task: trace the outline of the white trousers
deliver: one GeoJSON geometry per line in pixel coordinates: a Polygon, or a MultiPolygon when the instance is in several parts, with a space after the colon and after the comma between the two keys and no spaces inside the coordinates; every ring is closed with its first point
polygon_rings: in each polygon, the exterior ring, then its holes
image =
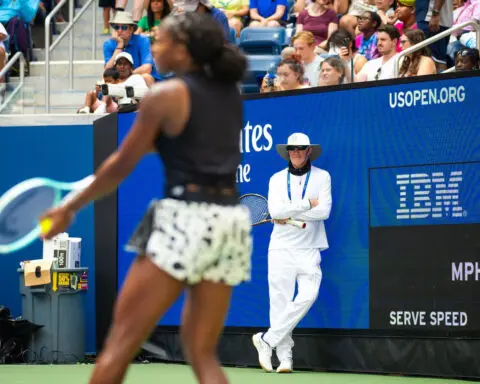
{"type": "Polygon", "coordinates": [[[292,337],[292,331],[307,313],[317,298],[322,277],[320,266],[321,256],[318,249],[285,249],[281,250],[269,250],[268,259],[268,273],[270,308],[270,328],[262,337],[272,348],[276,348],[276,354],[280,361],[292,358],[292,350],[294,343],[292,337]],[[296,283],[298,288],[294,298],[296,283]]]}

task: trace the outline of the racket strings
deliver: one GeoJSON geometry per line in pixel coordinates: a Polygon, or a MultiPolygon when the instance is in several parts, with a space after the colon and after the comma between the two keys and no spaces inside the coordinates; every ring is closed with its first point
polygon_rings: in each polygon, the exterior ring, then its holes
{"type": "Polygon", "coordinates": [[[268,203],[266,199],[261,196],[250,195],[246,195],[240,199],[240,203],[246,206],[249,210],[252,224],[258,223],[266,219],[269,215],[268,210],[268,203]]]}

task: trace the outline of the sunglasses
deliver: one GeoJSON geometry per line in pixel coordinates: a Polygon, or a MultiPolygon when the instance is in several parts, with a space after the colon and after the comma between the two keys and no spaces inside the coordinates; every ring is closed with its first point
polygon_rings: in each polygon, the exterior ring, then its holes
{"type": "Polygon", "coordinates": [[[379,79],[380,75],[381,75],[382,67],[380,67],[377,71],[374,79],[375,81],[379,79]]]}
{"type": "Polygon", "coordinates": [[[400,44],[403,45],[409,42],[408,40],[400,40],[400,44]]]}
{"type": "Polygon", "coordinates": [[[129,26],[127,25],[112,25],[113,29],[118,30],[127,31],[129,26]]]}
{"type": "Polygon", "coordinates": [[[287,147],[287,151],[304,150],[305,150],[309,147],[305,145],[300,145],[296,146],[294,145],[290,145],[288,146],[287,147]]]}

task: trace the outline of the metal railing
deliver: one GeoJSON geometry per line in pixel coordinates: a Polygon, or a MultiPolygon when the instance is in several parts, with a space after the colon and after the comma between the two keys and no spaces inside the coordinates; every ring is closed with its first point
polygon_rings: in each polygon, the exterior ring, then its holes
{"type": "Polygon", "coordinates": [[[480,21],[475,19],[470,21],[469,21],[450,28],[415,45],[401,52],[395,56],[394,69],[394,78],[398,78],[399,72],[400,62],[403,57],[407,55],[423,48],[443,38],[450,36],[452,32],[465,29],[467,27],[473,27],[476,31],[476,39],[477,49],[480,49],[480,21]]]}
{"type": "Polygon", "coordinates": [[[16,62],[19,61],[20,63],[20,81],[13,91],[9,95],[0,106],[0,114],[11,101],[19,91],[23,89],[25,69],[26,61],[22,53],[23,52],[17,52],[7,63],[5,67],[0,71],[0,79],[4,77],[16,62]]]}
{"type": "Polygon", "coordinates": [[[73,65],[74,57],[73,53],[74,49],[73,28],[88,8],[89,6],[93,4],[92,30],[92,60],[96,60],[96,31],[97,15],[96,0],[88,0],[75,17],[73,17],[74,11],[74,2],[75,0],[61,0],[45,19],[45,94],[45,107],[46,113],[50,113],[50,55],[67,34],[69,35],[69,66],[68,71],[69,85],[69,89],[73,89],[73,65]],[[53,18],[59,11],[67,1],[69,2],[69,21],[67,26],[63,32],[58,37],[53,44],[50,44],[51,36],[51,32],[50,25],[53,18]]]}

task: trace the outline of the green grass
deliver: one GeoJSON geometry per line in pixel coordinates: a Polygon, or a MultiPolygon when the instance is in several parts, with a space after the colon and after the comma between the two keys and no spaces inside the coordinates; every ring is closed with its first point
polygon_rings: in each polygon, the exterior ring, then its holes
{"type": "MultiPolygon", "coordinates": [[[[231,384],[285,384],[289,383],[302,384],[392,384],[400,383],[407,384],[465,384],[469,381],[459,380],[437,379],[361,374],[335,373],[297,372],[291,374],[266,373],[259,369],[241,368],[226,368],[231,384]]],[[[94,365],[0,365],[0,384],[86,384],[94,365]]],[[[133,364],[130,369],[125,384],[171,383],[178,384],[196,383],[195,379],[189,366],[170,364],[133,364]]]]}

